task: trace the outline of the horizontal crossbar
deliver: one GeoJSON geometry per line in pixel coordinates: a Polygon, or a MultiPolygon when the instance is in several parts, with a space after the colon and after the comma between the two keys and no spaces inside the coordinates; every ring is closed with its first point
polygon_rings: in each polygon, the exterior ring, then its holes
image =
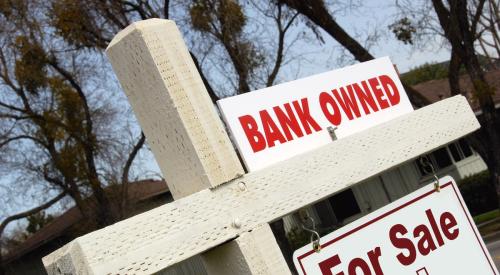
{"type": "Polygon", "coordinates": [[[270,222],[340,191],[348,187],[459,138],[479,128],[477,120],[464,97],[456,96],[418,110],[404,116],[341,140],[337,140],[324,147],[293,158],[262,170],[250,173],[214,189],[202,191],[78,238],[43,259],[45,265],[50,274],[74,273],[93,274],[153,273],[235,238],[241,233],[251,230],[261,224],[270,222]]]}

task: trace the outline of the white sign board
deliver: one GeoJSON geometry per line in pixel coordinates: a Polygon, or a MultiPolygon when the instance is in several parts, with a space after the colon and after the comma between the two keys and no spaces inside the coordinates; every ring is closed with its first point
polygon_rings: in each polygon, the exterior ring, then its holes
{"type": "Polygon", "coordinates": [[[319,253],[315,252],[310,244],[296,251],[293,257],[297,271],[302,275],[323,274],[327,275],[340,274],[344,275],[367,274],[381,275],[386,274],[439,275],[448,274],[499,274],[467,209],[456,185],[452,178],[448,176],[440,179],[441,192],[436,192],[432,183],[352,223],[321,238],[320,244],[322,249],[319,253]]]}
{"type": "Polygon", "coordinates": [[[335,132],[337,138],[342,138],[410,112],[413,108],[405,92],[391,61],[386,57],[351,66],[240,95],[223,99],[217,102],[249,172],[254,171],[332,142],[327,127],[339,127],[335,132]]]}

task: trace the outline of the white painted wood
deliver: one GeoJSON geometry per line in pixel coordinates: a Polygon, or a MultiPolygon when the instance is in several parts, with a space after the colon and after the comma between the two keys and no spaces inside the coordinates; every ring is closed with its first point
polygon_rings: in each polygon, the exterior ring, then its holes
{"type": "Polygon", "coordinates": [[[276,241],[270,227],[267,223],[254,228],[252,231],[243,233],[235,240],[213,249],[203,254],[203,260],[208,274],[217,275],[250,274],[264,274],[268,275],[283,274],[291,274],[286,262],[276,241]]]}
{"type": "Polygon", "coordinates": [[[457,169],[460,176],[460,178],[465,178],[464,177],[473,175],[481,172],[487,170],[487,165],[477,153],[475,153],[475,154],[471,156],[456,163],[455,162],[456,169],[457,169]]]}
{"type": "Polygon", "coordinates": [[[410,193],[409,189],[405,185],[404,179],[402,178],[398,167],[387,172],[380,175],[379,178],[381,182],[385,187],[390,198],[391,202],[396,200],[410,193]]]}
{"type": "Polygon", "coordinates": [[[216,186],[235,178],[244,172],[220,119],[217,114],[180,33],[173,20],[150,19],[132,24],[116,35],[107,48],[106,52],[117,76],[133,108],[135,114],[145,134],[174,198],[178,199],[204,189],[216,186]]]}
{"type": "Polygon", "coordinates": [[[399,167],[400,171],[405,183],[408,187],[409,192],[415,191],[421,187],[420,182],[421,175],[415,163],[411,162],[404,164],[399,167]]]}
{"type": "MultiPolygon", "coordinates": [[[[215,111],[178,30],[173,22],[164,20],[155,19],[135,23],[117,35],[108,48],[107,53],[130,100],[170,186],[172,193],[176,199],[210,187],[214,187],[236,177],[243,172],[240,164],[215,111]]],[[[116,271],[123,273],[149,273],[165,268],[155,260],[163,261],[163,257],[149,262],[149,250],[139,252],[133,251],[130,258],[130,247],[141,250],[150,245],[157,248],[151,238],[141,239],[139,234],[137,240],[127,233],[130,228],[127,223],[122,229],[119,224],[114,226],[117,231],[110,233],[121,235],[121,243],[109,243],[110,252],[104,247],[95,247],[101,256],[89,257],[88,249],[94,245],[99,245],[99,241],[79,239],[55,253],[45,261],[52,273],[61,273],[66,272],[83,274],[116,271]],[[136,256],[145,257],[143,261],[132,261],[136,256]],[[122,261],[128,262],[133,266],[122,266],[122,261]],[[110,264],[101,261],[109,258],[111,252],[110,264]],[[97,262],[97,268],[90,267],[97,262]]],[[[214,259],[211,255],[224,256],[222,261],[207,260],[213,274],[218,274],[225,270],[230,273],[244,274],[243,265],[247,274],[281,274],[289,272],[266,222],[265,226],[248,233],[234,228],[230,234],[243,234],[235,240],[212,250],[205,255],[206,259],[214,259]],[[232,265],[220,265],[221,262],[230,262],[232,265]]],[[[171,253],[154,254],[170,256],[167,261],[177,262],[186,258],[184,249],[180,248],[171,253]]],[[[274,214],[284,209],[275,209],[271,216],[264,218],[264,222],[279,218],[274,214]]],[[[200,245],[199,252],[218,244],[200,245]]],[[[204,241],[220,241],[218,237],[208,236],[204,241]]],[[[153,237],[158,237],[156,230],[146,227],[153,237]]],[[[193,215],[207,210],[201,208],[191,210],[193,215]]],[[[254,186],[265,185],[264,179],[258,179],[254,186]]],[[[214,207],[217,213],[223,213],[221,204],[214,207]]],[[[187,234],[190,243],[192,237],[199,238],[196,234],[187,234]]],[[[190,221],[178,221],[182,226],[189,225],[190,221]]],[[[213,223],[217,224],[219,216],[213,218],[213,223]]],[[[250,219],[249,224],[262,221],[250,219]]],[[[237,198],[229,196],[233,202],[238,202],[237,198]]],[[[201,222],[212,222],[200,217],[201,222]]],[[[226,210],[230,217],[236,215],[226,210]]],[[[266,196],[258,191],[255,195],[266,196]]],[[[195,226],[200,221],[191,221],[195,226]]],[[[182,241],[182,235],[176,239],[182,241]]],[[[132,231],[139,229],[135,226],[132,231]]]]}
{"type": "Polygon", "coordinates": [[[89,263],[86,261],[87,257],[83,252],[76,238],[75,240],[67,244],[61,248],[53,252],[48,256],[44,257],[42,260],[46,270],[48,274],[59,274],[63,275],[70,274],[92,274],[89,269],[89,263]]]}
{"type": "Polygon", "coordinates": [[[204,264],[200,255],[195,256],[190,258],[186,260],[173,265],[165,269],[160,272],[155,273],[155,275],[208,275],[205,268],[204,264]]]}
{"type": "Polygon", "coordinates": [[[459,138],[479,128],[477,120],[464,97],[456,96],[420,109],[414,112],[345,139],[341,139],[321,148],[231,181],[214,189],[201,191],[189,196],[81,237],[43,259],[49,274],[59,274],[73,268],[80,268],[82,274],[151,273],[162,270],[171,265],[219,245],[255,228],[264,223],[272,221],[305,206],[316,202],[341,190],[459,138]],[[241,227],[231,226],[235,219],[239,220],[241,227]],[[58,265],[64,266],[60,273],[56,272],[58,265]],[[245,183],[246,188],[241,188],[241,182],[245,183]]]}
{"type": "MultiPolygon", "coordinates": [[[[178,199],[209,187],[214,187],[243,174],[243,170],[219,118],[216,113],[177,28],[172,21],[154,19],[136,23],[119,33],[107,48],[107,53],[144,130],[175,199],[178,199]]],[[[239,239],[226,245],[239,248],[244,260],[265,261],[242,247],[239,239]]],[[[275,258],[283,260],[279,248],[275,258]]],[[[265,256],[270,259],[271,249],[265,256]]],[[[244,247],[250,245],[248,239],[244,247]]],[[[233,255],[224,255],[229,259],[233,255]]],[[[227,262],[231,260],[225,259],[221,262],[227,262]]],[[[254,243],[256,248],[260,243],[254,243]]],[[[242,262],[249,266],[253,264],[242,262]]]]}

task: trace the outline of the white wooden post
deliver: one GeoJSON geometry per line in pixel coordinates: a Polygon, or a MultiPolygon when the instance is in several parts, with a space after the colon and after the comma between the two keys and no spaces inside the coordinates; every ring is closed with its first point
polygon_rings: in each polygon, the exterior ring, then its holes
{"type": "Polygon", "coordinates": [[[458,95],[346,138],[264,169],[235,178],[241,171],[241,167],[205,91],[199,95],[204,89],[175,25],[169,21],[154,19],[133,24],[118,35],[107,49],[114,67],[128,95],[146,135],[153,138],[155,154],[169,183],[181,199],[78,238],[42,259],[49,274],[149,274],[160,271],[176,263],[207,251],[204,257],[209,271],[225,273],[254,274],[285,274],[289,272],[267,223],[314,203],[346,188],[457,139],[479,128],[477,120],[464,97],[458,95]],[[209,112],[209,119],[202,117],[209,112]],[[218,188],[206,189],[220,184],[218,188]]]}
{"type": "MultiPolygon", "coordinates": [[[[204,189],[218,185],[243,175],[243,170],[221,121],[217,114],[206,89],[178,29],[172,20],[152,19],[135,23],[119,33],[110,44],[106,52],[137,116],[175,199],[183,197],[204,189]]],[[[216,260],[212,257],[203,257],[205,264],[210,267],[209,274],[221,274],[232,260],[225,258],[233,258],[237,255],[241,255],[237,262],[247,266],[246,272],[242,269],[236,274],[287,274],[289,270],[276,242],[270,230],[261,229],[244,234],[245,238],[239,238],[220,248],[214,248],[212,255],[218,255],[216,260]],[[255,268],[272,258],[273,269],[255,268]]],[[[270,227],[266,223],[262,228],[270,227]]]]}
{"type": "Polygon", "coordinates": [[[282,275],[291,274],[289,269],[276,242],[272,231],[268,224],[264,224],[248,232],[244,232],[235,240],[213,249],[203,254],[203,259],[208,274],[278,274],[282,275]]]}
{"type": "Polygon", "coordinates": [[[174,198],[178,199],[204,189],[216,186],[243,174],[243,170],[226,132],[209,97],[208,93],[174,22],[169,20],[151,19],[134,23],[116,35],[107,48],[106,52],[117,76],[130,102],[174,198]]]}

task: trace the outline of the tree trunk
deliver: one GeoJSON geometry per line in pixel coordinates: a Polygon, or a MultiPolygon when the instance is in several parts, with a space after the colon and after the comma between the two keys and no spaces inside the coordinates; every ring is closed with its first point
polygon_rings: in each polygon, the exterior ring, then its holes
{"type": "MultiPolygon", "coordinates": [[[[1,250],[0,252],[0,275],[4,275],[6,274],[5,271],[5,264],[4,266],[1,250]]],[[[0,245],[0,250],[1,248],[1,243],[0,245]]]]}
{"type": "Polygon", "coordinates": [[[93,194],[97,202],[97,205],[95,213],[96,217],[96,221],[99,228],[112,224],[115,221],[113,213],[114,207],[113,209],[109,200],[101,186],[94,187],[95,182],[92,184],[93,194]]]}
{"type": "Polygon", "coordinates": [[[473,99],[477,100],[481,108],[482,113],[479,119],[482,127],[475,135],[473,146],[480,154],[485,161],[491,174],[491,183],[494,189],[497,190],[497,199],[500,207],[499,186],[500,164],[500,138],[498,130],[500,125],[492,97],[493,91],[492,87],[488,85],[476,54],[474,47],[474,35],[471,30],[468,19],[467,5],[466,1],[456,0],[449,0],[449,11],[441,0],[432,0],[434,8],[444,32],[454,51],[464,65],[474,87],[473,99]]]}
{"type": "MultiPolygon", "coordinates": [[[[341,27],[329,13],[324,4],[324,0],[279,0],[280,3],[287,5],[306,17],[320,27],[352,54],[357,61],[363,62],[375,59],[375,57],[369,53],[369,51],[358,42],[341,27]]],[[[417,107],[422,107],[430,103],[426,98],[421,95],[414,89],[410,86],[403,83],[403,85],[413,105],[417,107]]]]}
{"type": "MultiPolygon", "coordinates": [[[[462,59],[474,87],[474,94],[480,105],[482,113],[481,117],[482,123],[481,135],[484,141],[487,145],[486,160],[491,176],[491,182],[499,194],[499,190],[500,160],[500,138],[498,134],[498,129],[499,123],[492,95],[494,92],[493,88],[488,84],[485,78],[484,73],[481,67],[474,48],[474,36],[470,31],[467,16],[467,5],[465,1],[455,0],[450,0],[450,10],[452,20],[452,24],[458,24],[458,30],[460,30],[463,42],[462,59]]],[[[499,198],[499,208],[500,206],[500,196],[499,198]]]]}
{"type": "Polygon", "coordinates": [[[465,96],[467,96],[461,92],[459,80],[460,74],[460,67],[462,63],[461,64],[460,58],[456,52],[456,49],[452,49],[451,59],[449,64],[448,77],[450,88],[451,95],[457,95],[461,94],[465,96]]]}
{"type": "Polygon", "coordinates": [[[296,10],[305,16],[328,33],[354,56],[357,61],[364,62],[375,58],[360,44],[353,38],[339,25],[337,23],[329,13],[324,4],[323,0],[280,0],[278,1],[296,10]]]}
{"type": "Polygon", "coordinates": [[[229,56],[232,62],[238,77],[238,89],[237,93],[240,94],[250,92],[250,88],[248,82],[249,72],[248,65],[243,63],[241,59],[242,55],[237,47],[239,46],[232,46],[230,42],[225,42],[224,45],[229,56]]]}

